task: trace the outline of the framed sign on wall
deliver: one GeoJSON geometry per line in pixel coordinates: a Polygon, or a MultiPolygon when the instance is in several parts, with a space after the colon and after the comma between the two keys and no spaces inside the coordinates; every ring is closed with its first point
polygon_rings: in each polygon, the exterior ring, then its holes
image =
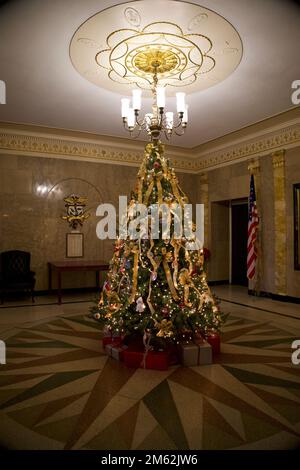
{"type": "Polygon", "coordinates": [[[84,237],[83,233],[76,232],[66,233],[66,257],[69,258],[80,258],[84,256],[84,237]]]}

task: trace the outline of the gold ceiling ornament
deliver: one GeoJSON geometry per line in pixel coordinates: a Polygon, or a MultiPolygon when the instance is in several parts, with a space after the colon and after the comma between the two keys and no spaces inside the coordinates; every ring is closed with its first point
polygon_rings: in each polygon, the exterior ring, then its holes
{"type": "Polygon", "coordinates": [[[150,47],[144,51],[138,51],[134,58],[133,63],[136,68],[144,73],[148,73],[153,74],[156,72],[159,74],[164,74],[171,71],[178,66],[178,57],[173,51],[169,50],[163,50],[154,47],[150,47]]]}
{"type": "Polygon", "coordinates": [[[98,86],[123,94],[129,86],[151,91],[153,83],[154,63],[157,58],[159,65],[155,68],[160,85],[165,87],[172,94],[179,87],[189,87],[189,93],[207,88],[223,80],[235,70],[242,58],[242,42],[236,30],[226,19],[211,10],[195,4],[173,0],[157,0],[154,9],[153,1],[141,0],[116,5],[95,14],[82,24],[75,33],[70,43],[70,57],[75,68],[85,78],[98,86]]]}

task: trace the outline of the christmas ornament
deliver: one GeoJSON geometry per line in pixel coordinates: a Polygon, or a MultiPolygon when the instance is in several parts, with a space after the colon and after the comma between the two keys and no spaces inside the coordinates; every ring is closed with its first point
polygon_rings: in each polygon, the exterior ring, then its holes
{"type": "Polygon", "coordinates": [[[139,297],[136,302],[136,311],[140,313],[144,312],[145,308],[145,303],[144,305],[143,298],[141,297],[139,297]]]}
{"type": "Polygon", "coordinates": [[[161,310],[161,311],[163,315],[163,316],[167,316],[169,313],[169,308],[167,307],[163,307],[161,310]]]}

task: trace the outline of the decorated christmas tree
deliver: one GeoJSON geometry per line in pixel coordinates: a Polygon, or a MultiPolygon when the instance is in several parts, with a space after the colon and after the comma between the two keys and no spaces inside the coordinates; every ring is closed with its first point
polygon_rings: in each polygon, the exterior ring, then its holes
{"type": "Polygon", "coordinates": [[[147,208],[139,229],[139,237],[134,239],[129,235],[120,232],[114,246],[114,253],[98,305],[93,310],[94,317],[115,334],[127,337],[147,336],[147,342],[154,347],[162,348],[164,343],[177,342],[183,339],[189,339],[200,334],[205,337],[213,332],[218,332],[224,320],[216,301],[211,292],[207,282],[205,270],[205,250],[196,242],[194,233],[189,237],[183,235],[178,239],[175,228],[182,223],[175,208],[184,208],[189,200],[180,187],[174,171],[164,153],[164,146],[158,142],[147,144],[143,161],[138,172],[136,187],[132,192],[126,215],[122,222],[123,227],[127,228],[137,214],[137,205],[142,204],[147,208]],[[153,234],[153,209],[162,206],[166,209],[169,230],[167,238],[163,232],[162,212],[158,210],[161,232],[153,234]],[[190,242],[194,242],[194,248],[190,249],[190,242]]]}

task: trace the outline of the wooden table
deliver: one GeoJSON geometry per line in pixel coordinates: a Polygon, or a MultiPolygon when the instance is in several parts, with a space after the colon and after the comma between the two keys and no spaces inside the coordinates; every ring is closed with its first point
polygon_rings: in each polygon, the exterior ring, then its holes
{"type": "Polygon", "coordinates": [[[96,271],[96,286],[98,287],[100,284],[100,273],[103,271],[107,271],[110,265],[106,262],[97,260],[96,261],[72,260],[68,261],[48,262],[48,283],[49,293],[53,292],[52,291],[52,272],[56,273],[58,286],[57,292],[58,298],[58,304],[61,304],[62,296],[62,272],[71,271],[96,271]]]}

